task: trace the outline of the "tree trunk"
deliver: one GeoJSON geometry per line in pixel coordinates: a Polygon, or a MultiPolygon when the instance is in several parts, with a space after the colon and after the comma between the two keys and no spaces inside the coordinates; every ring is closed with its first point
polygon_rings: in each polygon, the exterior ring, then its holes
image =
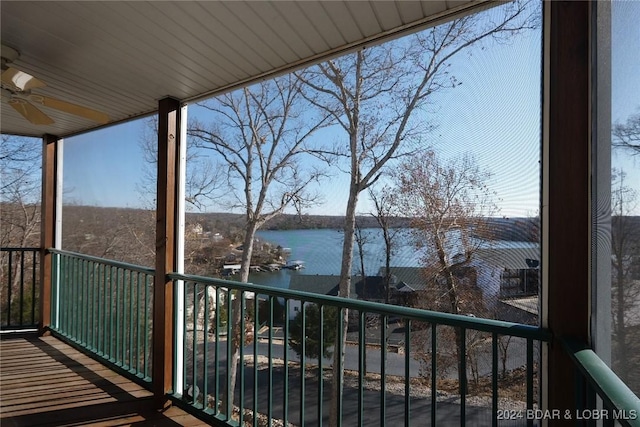
{"type": "MultiPolygon", "coordinates": [[[[358,185],[353,177],[352,180],[347,207],[344,228],[344,237],[339,292],[339,297],[349,298],[350,294],[352,263],[353,259],[354,235],[355,229],[355,216],[359,193],[358,185]]],[[[329,425],[331,427],[336,427],[338,423],[338,417],[341,417],[341,399],[343,387],[344,353],[348,328],[348,309],[343,309],[342,316],[338,315],[338,321],[337,328],[341,328],[340,321],[342,322],[342,332],[341,339],[336,339],[336,347],[334,351],[332,375],[331,402],[329,425]]]]}
{"type": "Polygon", "coordinates": [[[390,272],[391,254],[391,241],[388,228],[388,224],[383,227],[383,233],[385,244],[385,275],[384,279],[385,289],[385,303],[388,304],[390,303],[390,284],[391,276],[390,272]]]}
{"type": "MultiPolygon", "coordinates": [[[[232,315],[230,320],[232,329],[231,337],[228,337],[228,343],[231,347],[231,357],[228,375],[229,375],[229,388],[222,395],[223,408],[220,411],[230,417],[233,412],[234,397],[237,374],[239,364],[240,346],[243,345],[243,331],[241,331],[242,309],[242,299],[240,293],[233,292],[235,297],[232,301],[232,315]],[[231,409],[230,413],[226,414],[227,408],[227,401],[231,409]]],[[[255,234],[258,228],[257,222],[253,221],[248,223],[243,245],[243,252],[241,261],[240,276],[240,281],[244,283],[248,282],[251,261],[255,234]]],[[[257,329],[253,332],[257,335],[257,329]]],[[[253,339],[258,339],[255,335],[253,339]]]]}
{"type": "MultiPolygon", "coordinates": [[[[466,390],[467,383],[462,361],[466,356],[462,350],[463,339],[465,339],[465,334],[463,334],[461,328],[455,326],[454,330],[456,343],[456,354],[458,371],[459,389],[459,393],[462,394],[462,390],[466,390]]],[[[450,302],[451,312],[453,314],[461,314],[458,291],[453,274],[448,265],[445,269],[447,288],[450,302]]]]}

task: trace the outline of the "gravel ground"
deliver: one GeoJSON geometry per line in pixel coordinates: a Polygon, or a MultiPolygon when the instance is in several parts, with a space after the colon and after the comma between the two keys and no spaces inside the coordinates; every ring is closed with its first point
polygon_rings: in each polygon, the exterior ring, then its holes
{"type": "MultiPolygon", "coordinates": [[[[405,396],[405,386],[403,378],[387,377],[385,388],[389,394],[405,396]]],[[[431,398],[431,388],[418,381],[412,381],[410,388],[410,395],[415,398],[431,398]]],[[[526,402],[505,398],[499,398],[498,407],[503,410],[505,409],[526,410],[526,402]]],[[[492,401],[491,396],[466,396],[466,402],[467,406],[491,407],[492,401]]],[[[364,379],[363,389],[374,391],[380,391],[380,376],[376,374],[368,374],[364,379]]],[[[460,404],[460,395],[440,390],[437,394],[437,402],[443,402],[454,404],[460,404]]],[[[345,371],[344,386],[348,388],[358,389],[358,374],[354,371],[345,371]]],[[[258,356],[258,370],[268,369],[269,359],[265,356],[258,356]]],[[[244,415],[244,425],[252,425],[253,412],[245,408],[244,415]]],[[[258,426],[268,426],[268,419],[265,415],[259,414],[258,426]]],[[[276,369],[285,365],[282,359],[273,359],[270,364],[276,369]]],[[[317,378],[317,373],[312,367],[308,367],[306,376],[311,379],[317,378]]],[[[247,355],[244,362],[249,366],[253,365],[253,355],[247,355]]],[[[284,427],[282,420],[272,419],[272,425],[278,427],[284,427]]],[[[331,381],[331,370],[326,370],[324,375],[325,380],[331,381]]],[[[291,374],[299,367],[297,363],[290,362],[291,374]]],[[[288,426],[294,426],[290,422],[288,426]]]]}

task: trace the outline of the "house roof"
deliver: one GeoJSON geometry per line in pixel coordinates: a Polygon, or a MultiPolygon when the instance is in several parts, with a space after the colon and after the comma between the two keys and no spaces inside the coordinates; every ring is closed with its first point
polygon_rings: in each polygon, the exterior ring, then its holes
{"type": "MultiPolygon", "coordinates": [[[[424,28],[458,16],[502,3],[497,1],[441,0],[407,1],[314,1],[119,1],[1,1],[1,43],[19,52],[19,56],[8,65],[42,80],[47,86],[34,89],[32,93],[56,98],[106,113],[111,124],[155,113],[160,99],[170,96],[186,103],[226,91],[360,48],[424,28]]],[[[99,123],[47,107],[41,109],[56,122],[48,125],[32,125],[6,102],[2,102],[1,133],[40,137],[49,134],[65,137],[100,127],[99,123]]]]}
{"type": "Polygon", "coordinates": [[[525,269],[539,267],[540,253],[539,245],[535,243],[523,242],[497,242],[486,248],[479,248],[473,256],[497,267],[512,269],[525,269]]]}
{"type": "Polygon", "coordinates": [[[509,299],[503,299],[501,300],[503,303],[524,311],[535,315],[539,314],[539,296],[532,296],[530,297],[519,298],[509,299]]]}
{"type": "MultiPolygon", "coordinates": [[[[425,280],[423,274],[424,268],[420,267],[390,267],[390,271],[392,284],[398,290],[402,292],[408,292],[425,289],[425,280]]],[[[379,267],[378,275],[383,276],[385,275],[385,267],[379,267]]]]}
{"type": "MultiPolygon", "coordinates": [[[[325,295],[338,295],[340,276],[336,275],[292,275],[290,280],[289,289],[325,295]]],[[[356,286],[357,277],[353,276],[351,280],[351,287],[350,292],[351,296],[355,298],[358,295],[356,291],[356,286]]]]}

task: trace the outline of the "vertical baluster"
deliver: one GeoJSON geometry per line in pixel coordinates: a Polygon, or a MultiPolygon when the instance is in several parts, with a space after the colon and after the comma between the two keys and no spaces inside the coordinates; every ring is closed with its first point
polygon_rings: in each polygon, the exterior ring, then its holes
{"type": "Polygon", "coordinates": [[[81,259],[81,278],[79,283],[80,287],[80,329],[78,337],[80,344],[86,346],[87,338],[87,324],[88,318],[87,295],[88,286],[87,284],[89,279],[88,270],[88,261],[81,259]]]}
{"type": "MultiPolygon", "coordinates": [[[[144,313],[146,309],[146,305],[144,299],[144,285],[146,282],[146,273],[141,273],[138,278],[137,289],[137,307],[138,311],[137,318],[137,337],[138,339],[136,355],[137,353],[137,374],[142,377],[144,377],[143,373],[144,369],[144,353],[143,349],[144,331],[144,313]]],[[[182,331],[178,331],[178,333],[182,333],[182,331]]]]}
{"type": "Polygon", "coordinates": [[[359,368],[358,377],[358,426],[362,427],[364,424],[364,378],[366,366],[366,331],[365,327],[366,319],[366,312],[360,310],[359,315],[358,344],[358,356],[359,360],[358,364],[359,368]]]}
{"type": "Polygon", "coordinates": [[[460,328],[461,349],[460,354],[461,359],[460,362],[460,369],[462,373],[462,384],[460,387],[461,400],[460,411],[460,417],[461,415],[460,423],[461,427],[466,425],[466,403],[467,381],[467,375],[466,352],[466,328],[460,328]]]}
{"type": "Polygon", "coordinates": [[[87,287],[88,275],[88,262],[82,258],[80,261],[80,279],[79,281],[80,291],[79,295],[80,301],[79,305],[80,309],[80,317],[79,332],[77,338],[81,345],[86,345],[87,319],[87,301],[86,294],[88,286],[87,287]]]}
{"type": "Polygon", "coordinates": [[[102,294],[102,272],[104,268],[104,264],[97,264],[95,272],[96,278],[96,288],[94,289],[95,301],[95,305],[94,344],[96,353],[101,354],[101,322],[102,294]]]}
{"type": "Polygon", "coordinates": [[[68,324],[65,333],[68,337],[72,338],[73,336],[76,321],[77,299],[76,301],[77,292],[76,288],[77,282],[77,259],[70,256],[68,257],[69,269],[69,278],[70,282],[67,288],[68,294],[67,292],[68,316],[68,324]]]}
{"type": "Polygon", "coordinates": [[[81,297],[80,293],[82,289],[80,285],[81,279],[81,260],[75,257],[72,258],[74,275],[73,288],[70,296],[73,303],[73,321],[70,329],[72,339],[77,342],[79,341],[79,335],[81,331],[81,297]]]}
{"type": "MultiPolygon", "coordinates": [[[[61,262],[62,262],[60,255],[55,255],[56,275],[56,319],[55,328],[58,332],[60,330],[62,317],[62,298],[61,300],[62,292],[62,266],[61,262]]],[[[34,312],[35,308],[33,302],[36,298],[35,289],[32,289],[32,293],[33,297],[32,302],[32,325],[36,317],[34,312]]],[[[36,254],[34,252],[34,264],[39,261],[36,254]]]]}
{"type": "MultiPolygon", "coordinates": [[[[135,314],[136,312],[135,329],[135,362],[134,369],[137,376],[140,374],[140,323],[141,307],[140,288],[141,278],[144,274],[140,272],[137,272],[135,284],[135,296],[136,306],[135,314]]],[[[176,331],[176,333],[180,333],[180,331],[176,331]]]]}
{"type": "Polygon", "coordinates": [[[106,349],[106,345],[105,347],[107,332],[106,334],[107,326],[108,313],[106,309],[107,299],[107,282],[108,268],[107,264],[102,266],[101,291],[100,293],[101,299],[100,305],[102,314],[100,323],[101,329],[100,333],[100,337],[101,355],[105,357],[106,349]]]}
{"type": "Polygon", "coordinates": [[[317,415],[319,427],[322,427],[323,415],[323,364],[324,342],[324,306],[320,304],[317,304],[319,316],[318,322],[319,328],[319,335],[318,340],[319,344],[318,359],[318,394],[317,392],[318,400],[318,415],[317,415]]]}
{"type": "Polygon", "coordinates": [[[75,300],[77,279],[76,278],[77,273],[76,268],[77,261],[74,257],[68,256],[69,274],[69,285],[67,286],[67,290],[68,320],[67,327],[65,330],[65,335],[71,338],[74,331],[75,326],[74,324],[76,320],[75,318],[77,301],[75,300]]]}
{"type": "Polygon", "coordinates": [[[20,268],[19,275],[20,273],[19,300],[19,326],[23,326],[24,322],[24,283],[25,273],[24,275],[25,267],[25,252],[21,250],[20,263],[20,268]]]}
{"type": "MultiPolygon", "coordinates": [[[[59,270],[59,260],[57,254],[51,254],[51,261],[52,265],[51,270],[51,319],[50,329],[59,330],[59,304],[57,304],[58,299],[59,295],[59,276],[57,273],[59,270]]],[[[35,263],[35,257],[31,251],[32,263],[35,263]]],[[[31,294],[32,302],[36,295],[31,294]]],[[[30,324],[33,325],[32,321],[30,324]]]]}
{"type": "MultiPolygon", "coordinates": [[[[36,272],[37,266],[39,262],[38,251],[32,251],[32,264],[31,297],[32,295],[31,304],[31,325],[35,326],[36,324],[35,316],[36,304],[36,272]]],[[[56,255],[56,260],[60,260],[59,259],[59,255],[56,255]]],[[[59,282],[56,290],[59,292],[59,282]]],[[[58,320],[59,318],[59,313],[56,313],[58,320]]],[[[57,265],[59,269],[59,261],[57,265]]],[[[56,328],[60,325],[56,324],[56,328]]],[[[58,269],[55,270],[57,274],[58,269]]],[[[58,276],[57,276],[59,281],[59,274],[58,276]]],[[[59,301],[59,297],[57,300],[59,301]]]]}
{"type": "Polygon", "coordinates": [[[63,260],[64,264],[64,292],[63,296],[64,308],[63,310],[64,316],[63,328],[62,333],[67,336],[70,326],[71,314],[71,304],[70,297],[72,282],[72,268],[69,257],[65,255],[63,260]]]}
{"type": "Polygon", "coordinates": [[[129,371],[133,371],[134,365],[133,367],[134,358],[133,360],[134,346],[134,306],[135,272],[130,270],[129,275],[129,315],[128,332],[129,342],[128,355],[129,353],[128,361],[128,365],[129,371]]]}
{"type": "Polygon", "coordinates": [[[74,284],[74,291],[72,297],[74,301],[74,313],[73,330],[72,337],[74,341],[79,342],[79,337],[81,333],[81,312],[82,308],[81,299],[81,294],[82,289],[81,285],[82,275],[82,264],[80,259],[74,257],[74,269],[75,273],[74,284]]]}
{"type": "Polygon", "coordinates": [[[433,323],[431,325],[431,426],[434,427],[436,426],[437,407],[437,324],[433,323]]]}
{"type": "Polygon", "coordinates": [[[208,338],[209,322],[210,310],[208,294],[208,286],[204,284],[204,311],[203,328],[204,332],[203,343],[203,374],[202,372],[203,380],[202,388],[203,404],[203,409],[207,411],[208,405],[208,338]]]}
{"type": "MultiPolygon", "coordinates": [[[[238,370],[240,387],[239,400],[238,404],[239,408],[240,419],[243,419],[245,398],[245,365],[244,344],[246,339],[245,335],[246,323],[245,291],[241,291],[239,296],[240,298],[240,308],[241,312],[240,321],[240,327],[242,336],[241,343],[239,347],[239,363],[238,370]]],[[[254,335],[254,341],[256,338],[254,333],[254,335]]]]}
{"type": "Polygon", "coordinates": [[[126,339],[125,335],[126,327],[126,317],[127,313],[125,305],[126,295],[126,270],[120,267],[119,272],[119,278],[118,287],[119,291],[118,306],[119,307],[117,311],[119,323],[119,329],[118,352],[117,354],[119,365],[123,367],[125,366],[125,347],[126,339]]]}
{"type": "MultiPolygon", "coordinates": [[[[252,426],[257,427],[258,423],[258,391],[259,387],[258,380],[258,343],[259,321],[259,295],[254,293],[254,335],[253,358],[253,407],[252,426]]],[[[232,318],[229,312],[229,319],[232,318]]]]}
{"type": "MultiPolygon", "coordinates": [[[[527,375],[526,385],[527,389],[527,409],[532,411],[533,407],[533,341],[530,337],[527,340],[527,369],[526,367],[527,375]]],[[[533,419],[528,419],[527,424],[529,426],[533,426],[533,419]]]]}
{"type": "Polygon", "coordinates": [[[91,263],[91,285],[89,291],[90,293],[89,304],[90,302],[89,317],[90,322],[89,327],[89,332],[90,348],[92,351],[96,351],[96,336],[97,332],[96,315],[96,286],[98,275],[99,263],[91,263]]]}
{"type": "Polygon", "coordinates": [[[60,328],[59,330],[63,335],[67,329],[68,317],[68,312],[69,304],[67,300],[67,295],[68,293],[67,288],[69,284],[69,277],[68,260],[66,255],[62,255],[60,259],[61,270],[60,281],[60,297],[61,305],[60,328]]]}
{"type": "MultiPolygon", "coordinates": [[[[603,409],[606,409],[608,412],[608,416],[604,418],[603,423],[603,427],[614,427],[616,423],[615,417],[613,415],[614,407],[610,406],[603,402],[603,409]]],[[[636,415],[637,417],[637,413],[636,411],[636,415]]]]}
{"type": "Polygon", "coordinates": [[[214,390],[214,399],[216,407],[214,409],[215,414],[219,414],[220,404],[219,400],[220,382],[220,378],[219,374],[220,370],[219,361],[220,348],[219,344],[220,338],[220,331],[221,325],[220,312],[223,306],[223,305],[220,301],[220,291],[219,287],[215,287],[216,303],[216,309],[214,314],[215,318],[215,330],[214,363],[215,367],[214,390]]]}
{"type": "Polygon", "coordinates": [[[149,378],[149,364],[148,353],[150,336],[149,331],[149,321],[148,317],[150,308],[149,303],[151,299],[151,295],[149,295],[150,275],[146,274],[145,273],[144,293],[144,347],[143,351],[144,357],[144,378],[149,378]]]}
{"type": "Polygon", "coordinates": [[[199,284],[196,282],[194,282],[193,290],[194,312],[194,324],[192,338],[192,377],[191,384],[193,391],[191,398],[194,405],[195,405],[195,392],[197,381],[197,355],[196,351],[197,347],[197,314],[199,310],[198,297],[197,299],[199,284]]]}
{"type": "Polygon", "coordinates": [[[380,425],[384,427],[386,422],[386,370],[387,348],[387,327],[388,317],[385,315],[383,315],[381,320],[381,355],[380,368],[381,376],[380,399],[380,425]]]}
{"type": "MultiPolygon", "coordinates": [[[[338,325],[338,336],[337,340],[338,344],[336,351],[340,352],[341,355],[344,350],[343,345],[344,335],[343,337],[344,317],[344,308],[339,308],[338,313],[339,318],[338,325]]],[[[342,425],[343,396],[343,389],[342,384],[338,388],[339,391],[337,399],[337,416],[336,425],[339,427],[342,425]]],[[[342,359],[340,356],[338,359],[338,365],[337,369],[341,374],[340,379],[341,383],[343,382],[343,376],[344,368],[342,364],[342,359]]],[[[338,385],[332,385],[335,387],[338,385]]]]}
{"type": "Polygon", "coordinates": [[[100,338],[100,344],[101,354],[104,358],[106,352],[107,323],[108,316],[107,305],[108,296],[107,292],[108,272],[108,268],[107,264],[102,266],[101,276],[100,305],[101,309],[100,328],[99,334],[100,338]]]}
{"type": "Polygon", "coordinates": [[[498,340],[499,338],[496,332],[493,332],[492,335],[492,426],[496,427],[498,423],[497,417],[498,403],[498,340]]]}
{"type": "Polygon", "coordinates": [[[113,330],[112,326],[113,316],[113,309],[112,305],[113,301],[113,295],[111,287],[111,279],[113,272],[113,267],[109,266],[105,266],[104,285],[104,322],[105,326],[104,331],[104,353],[107,358],[111,358],[111,345],[113,338],[113,330]]]}
{"type": "Polygon", "coordinates": [[[267,408],[267,414],[269,421],[269,427],[271,427],[272,423],[273,413],[273,394],[270,392],[273,388],[273,322],[274,296],[268,296],[268,307],[269,311],[268,316],[268,363],[268,388],[269,392],[267,394],[268,403],[267,408]]]}
{"type": "Polygon", "coordinates": [[[93,315],[91,303],[92,303],[92,294],[91,292],[93,277],[92,273],[95,263],[87,260],[86,266],[86,270],[87,270],[85,283],[86,291],[85,290],[86,298],[85,304],[86,308],[86,321],[85,326],[86,330],[85,337],[85,344],[86,348],[91,349],[91,340],[93,333],[91,321],[93,315]]]}
{"type": "Polygon", "coordinates": [[[121,320],[120,351],[119,355],[122,367],[126,369],[127,359],[127,347],[128,343],[127,334],[127,326],[129,321],[128,317],[127,296],[127,286],[129,273],[127,269],[121,268],[122,276],[120,286],[121,290],[120,297],[120,308],[119,313],[121,320]]]}
{"type": "Polygon", "coordinates": [[[89,348],[90,334],[90,298],[89,293],[91,277],[90,273],[92,262],[87,260],[83,260],[83,279],[82,283],[83,289],[82,303],[83,307],[83,319],[82,342],[85,348],[89,348]]]}
{"type": "Polygon", "coordinates": [[[231,419],[233,409],[232,404],[233,396],[231,396],[229,392],[231,389],[231,378],[230,374],[231,370],[232,352],[233,328],[233,300],[232,302],[233,293],[231,289],[227,289],[227,346],[226,369],[226,399],[224,403],[226,409],[225,414],[225,419],[227,420],[231,419]]]}
{"type": "Polygon", "coordinates": [[[10,327],[12,325],[11,318],[12,287],[14,271],[13,266],[13,250],[9,250],[8,259],[8,282],[9,284],[7,292],[7,309],[6,314],[7,318],[6,323],[7,321],[7,327],[10,327]]]}
{"type": "Polygon", "coordinates": [[[306,391],[305,384],[306,362],[306,342],[305,338],[306,334],[306,317],[305,302],[301,300],[300,302],[301,320],[301,335],[300,339],[301,343],[300,368],[301,393],[300,400],[300,426],[304,427],[305,423],[305,405],[306,391]]]}
{"type": "Polygon", "coordinates": [[[96,287],[94,291],[95,299],[95,344],[96,352],[100,352],[101,348],[101,332],[102,299],[102,283],[104,264],[98,264],[95,272],[96,276],[96,287]]]}
{"type": "Polygon", "coordinates": [[[283,425],[288,427],[289,397],[289,364],[288,349],[289,327],[289,312],[290,304],[289,299],[284,299],[284,315],[283,338],[283,347],[284,369],[284,386],[283,409],[283,425]]]}
{"type": "Polygon", "coordinates": [[[119,345],[118,358],[120,366],[124,368],[126,363],[126,359],[125,355],[126,351],[126,325],[127,321],[126,298],[126,293],[127,271],[120,267],[120,279],[118,284],[119,292],[119,296],[118,301],[119,307],[117,312],[119,321],[119,345]]]}
{"type": "Polygon", "coordinates": [[[81,344],[84,342],[85,318],[85,299],[84,294],[85,290],[84,281],[85,280],[84,276],[85,262],[82,258],[78,258],[78,274],[77,278],[78,294],[78,319],[76,331],[76,341],[81,344]]]}
{"type": "MultiPolygon", "coordinates": [[[[183,334],[182,346],[182,354],[183,354],[181,370],[182,368],[182,383],[178,386],[181,387],[177,391],[184,397],[186,385],[187,377],[186,379],[187,371],[187,358],[183,355],[187,355],[188,339],[188,335],[187,330],[188,320],[188,290],[192,282],[186,282],[185,280],[183,290],[184,295],[183,302],[183,330],[176,332],[183,334]]],[[[215,370],[217,372],[217,365],[215,370]]],[[[194,328],[195,326],[195,320],[194,322],[194,328]]]]}
{"type": "Polygon", "coordinates": [[[129,325],[131,321],[129,314],[128,302],[129,284],[131,272],[123,267],[122,286],[121,298],[122,300],[122,333],[121,338],[122,342],[121,355],[122,365],[123,369],[128,369],[128,356],[129,350],[128,348],[129,342],[128,338],[129,334],[129,325]]]}
{"type": "Polygon", "coordinates": [[[85,347],[91,349],[91,344],[90,344],[92,332],[91,327],[92,308],[91,305],[91,295],[92,271],[94,263],[88,260],[85,267],[86,271],[86,278],[84,282],[85,290],[85,299],[84,303],[85,309],[85,332],[84,337],[85,347]]]}
{"type": "Polygon", "coordinates": [[[106,350],[108,355],[109,360],[113,360],[115,339],[115,315],[116,315],[114,303],[115,294],[114,281],[115,277],[114,275],[115,267],[109,265],[108,269],[107,286],[107,299],[106,303],[108,316],[107,321],[108,327],[107,346],[106,350]]]}
{"type": "Polygon", "coordinates": [[[411,319],[405,319],[405,339],[404,337],[405,345],[404,347],[405,363],[405,427],[410,427],[410,399],[411,397],[410,392],[411,392],[410,388],[411,376],[410,363],[411,359],[410,356],[411,348],[410,344],[411,334],[411,319]]]}

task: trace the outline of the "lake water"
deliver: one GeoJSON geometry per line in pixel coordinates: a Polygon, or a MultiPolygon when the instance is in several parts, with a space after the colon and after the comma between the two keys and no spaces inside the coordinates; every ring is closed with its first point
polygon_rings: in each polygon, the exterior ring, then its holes
{"type": "MultiPolygon", "coordinates": [[[[339,275],[340,271],[342,249],[344,234],[336,229],[305,229],[296,230],[259,231],[256,237],[261,240],[290,249],[289,261],[303,261],[306,268],[299,270],[282,270],[278,272],[260,273],[252,273],[249,278],[249,282],[288,289],[291,275],[339,275]]],[[[365,270],[366,275],[376,275],[380,268],[384,266],[385,248],[381,229],[365,229],[367,242],[364,248],[365,270]]],[[[397,244],[392,257],[391,266],[419,266],[419,254],[411,243],[407,231],[397,236],[397,244]]],[[[354,250],[353,274],[360,274],[360,264],[357,244],[354,250]]]]}

